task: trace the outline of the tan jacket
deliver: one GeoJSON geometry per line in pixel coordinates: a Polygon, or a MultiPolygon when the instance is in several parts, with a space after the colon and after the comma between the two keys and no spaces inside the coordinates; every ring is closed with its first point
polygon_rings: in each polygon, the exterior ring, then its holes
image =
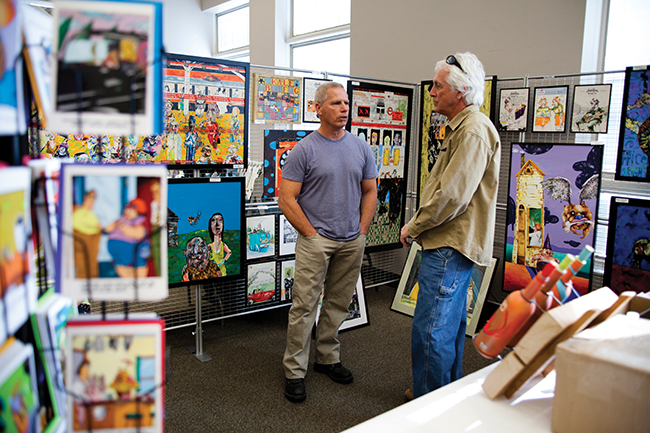
{"type": "Polygon", "coordinates": [[[426,250],[447,247],[453,248],[477,264],[487,266],[491,263],[494,234],[500,160],[500,139],[497,131],[489,118],[480,112],[477,106],[470,105],[453,118],[448,124],[438,159],[430,174],[421,197],[419,208],[408,224],[408,233],[426,250]]]}

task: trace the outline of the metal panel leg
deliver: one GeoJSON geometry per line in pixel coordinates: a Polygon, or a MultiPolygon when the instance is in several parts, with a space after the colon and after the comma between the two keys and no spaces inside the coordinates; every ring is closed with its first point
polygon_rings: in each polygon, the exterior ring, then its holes
{"type": "Polygon", "coordinates": [[[213,359],[208,355],[203,352],[202,329],[202,322],[201,309],[202,305],[201,294],[201,285],[195,285],[195,294],[196,316],[195,342],[195,346],[191,346],[187,348],[190,353],[193,353],[196,358],[203,362],[213,359]]]}

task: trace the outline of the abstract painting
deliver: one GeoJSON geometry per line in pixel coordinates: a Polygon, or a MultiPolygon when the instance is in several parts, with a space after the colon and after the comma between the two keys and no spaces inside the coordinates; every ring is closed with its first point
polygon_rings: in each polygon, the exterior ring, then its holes
{"type": "Polygon", "coordinates": [[[296,144],[312,132],[303,130],[264,130],[264,172],[262,197],[268,199],[278,197],[279,193],[279,188],[282,177],[282,170],[289,154],[296,144]]]}

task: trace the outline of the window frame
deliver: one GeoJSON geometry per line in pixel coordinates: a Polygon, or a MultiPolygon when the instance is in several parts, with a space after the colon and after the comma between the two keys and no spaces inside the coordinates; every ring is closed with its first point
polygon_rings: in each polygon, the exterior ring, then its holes
{"type": "Polygon", "coordinates": [[[215,14],[215,48],[216,52],[214,57],[217,58],[232,60],[238,60],[244,57],[250,57],[250,24],[249,27],[249,38],[248,45],[227,50],[220,51],[219,46],[219,18],[226,15],[239,11],[245,8],[249,8],[249,22],[250,20],[250,4],[248,1],[244,3],[215,14]]]}

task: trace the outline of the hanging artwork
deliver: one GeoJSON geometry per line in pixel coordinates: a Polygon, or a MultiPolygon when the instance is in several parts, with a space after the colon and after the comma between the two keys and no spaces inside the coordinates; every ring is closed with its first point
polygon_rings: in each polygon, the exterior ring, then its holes
{"type": "Polygon", "coordinates": [[[248,265],[247,284],[247,296],[246,305],[249,306],[276,301],[278,298],[276,291],[276,261],[268,261],[260,263],[248,265]]]}
{"type": "Polygon", "coordinates": [[[612,84],[602,84],[600,85],[578,85],[574,86],[573,103],[570,132],[574,133],[607,133],[609,118],[609,110],[612,84]]]}
{"type": "Polygon", "coordinates": [[[0,410],[0,424],[3,432],[40,432],[41,428],[39,411],[41,410],[37,385],[34,350],[32,344],[25,344],[18,340],[12,339],[0,352],[0,410]]]}
{"type": "MultiPolygon", "coordinates": [[[[509,291],[521,289],[550,261],[558,263],[568,254],[578,255],[585,246],[594,246],[595,224],[597,220],[598,200],[603,147],[578,144],[513,144],[510,162],[509,190],[507,215],[504,282],[504,290],[509,291]]],[[[579,294],[585,294],[589,291],[592,266],[591,257],[572,281],[579,294]]]]}
{"type": "Polygon", "coordinates": [[[625,291],[647,292],[650,286],[650,200],[646,200],[617,197],[611,197],[607,247],[604,272],[603,284],[618,293],[625,291]]]}
{"type": "Polygon", "coordinates": [[[295,249],[298,237],[298,233],[297,231],[282,213],[279,217],[279,256],[290,255],[295,254],[295,249]]]}
{"type": "Polygon", "coordinates": [[[303,89],[304,93],[303,104],[303,116],[302,123],[321,123],[316,112],[315,101],[315,92],[322,84],[332,80],[317,79],[305,77],[303,80],[303,89]]]}
{"type": "Polygon", "coordinates": [[[100,431],[105,432],[131,432],[154,433],[163,432],[165,368],[165,335],[163,331],[165,323],[162,319],[114,320],[108,321],[84,320],[80,318],[67,321],[68,335],[66,350],[65,374],[68,408],[68,432],[100,431]]]}
{"type": "Polygon", "coordinates": [[[279,188],[282,177],[282,170],[289,154],[295,145],[301,140],[313,131],[293,130],[264,130],[264,173],[262,197],[268,199],[279,196],[279,188]]]}
{"type": "Polygon", "coordinates": [[[369,141],[372,152],[375,157],[378,171],[378,201],[377,210],[366,238],[366,251],[370,248],[375,250],[400,247],[399,232],[403,224],[407,175],[408,150],[413,92],[411,88],[397,87],[348,81],[348,94],[350,101],[350,114],[347,127],[352,134],[364,137],[369,141]]]}
{"type": "Polygon", "coordinates": [[[650,162],[650,66],[645,67],[627,67],[626,72],[618,150],[617,162],[615,176],[615,180],[621,180],[643,182],[650,182],[650,162]]]}
{"type": "Polygon", "coordinates": [[[430,92],[433,81],[423,81],[421,84],[421,111],[420,120],[421,124],[418,184],[418,202],[423,192],[426,182],[431,171],[437,160],[445,133],[445,127],[448,122],[445,116],[434,111],[434,104],[430,92]]]}
{"type": "Polygon", "coordinates": [[[566,132],[566,116],[568,92],[569,86],[553,86],[551,87],[536,87],[534,90],[534,119],[532,132],[539,133],[549,132],[552,133],[562,133],[566,132]]]}
{"type": "Polygon", "coordinates": [[[0,136],[24,134],[26,130],[25,102],[23,94],[23,64],[21,53],[23,47],[22,38],[22,30],[23,19],[21,15],[22,8],[17,5],[22,2],[14,0],[3,1],[2,8],[2,19],[0,23],[0,65],[1,69],[0,80],[0,126],[0,136]]]}
{"type": "Polygon", "coordinates": [[[466,335],[471,336],[475,334],[485,299],[486,295],[489,290],[498,260],[497,258],[492,258],[490,266],[484,266],[474,265],[467,292],[467,302],[466,300],[467,316],[466,335]]]}
{"type": "MultiPolygon", "coordinates": [[[[352,298],[348,307],[348,315],[339,328],[339,332],[353,329],[364,326],[369,324],[368,310],[365,298],[363,282],[361,275],[359,275],[352,298]]],[[[317,309],[316,324],[318,323],[319,318],[322,305],[323,293],[321,290],[321,293],[317,309]]]]}
{"type": "Polygon", "coordinates": [[[482,113],[486,115],[490,120],[493,120],[494,109],[495,103],[495,95],[497,84],[497,75],[488,75],[485,77],[484,96],[483,103],[479,109],[482,113]]]}
{"type": "Polygon", "coordinates": [[[505,88],[500,90],[499,105],[499,118],[498,127],[499,131],[506,131],[525,132],[527,128],[529,97],[529,88],[505,88]]]}
{"type": "Polygon", "coordinates": [[[267,257],[274,257],[276,250],[276,238],[275,234],[276,215],[251,216],[246,217],[246,260],[252,260],[267,257]]]}
{"type": "Polygon", "coordinates": [[[48,127],[55,131],[65,131],[84,134],[139,135],[144,136],[163,133],[162,56],[162,3],[129,1],[104,1],[98,2],[84,1],[58,1],[53,11],[54,28],[52,66],[52,107],[48,127]]]}
{"type": "Polygon", "coordinates": [[[292,301],[292,291],[294,282],[295,272],[295,260],[287,260],[281,262],[280,287],[280,301],[292,301]]]}
{"type": "MultiPolygon", "coordinates": [[[[240,62],[175,54],[167,54],[163,79],[165,98],[165,133],[161,136],[163,150],[151,156],[154,161],[161,161],[170,165],[183,164],[205,164],[218,165],[247,164],[249,95],[248,81],[249,77],[249,64],[240,62]]],[[[146,146],[139,142],[135,149],[141,149],[146,146]]]]}
{"type": "Polygon", "coordinates": [[[302,79],[298,77],[284,76],[271,76],[255,73],[253,81],[253,121],[256,123],[275,123],[296,124],[301,122],[302,79]]]}
{"type": "Polygon", "coordinates": [[[244,261],[246,255],[244,199],[245,188],[243,177],[222,177],[215,180],[207,178],[170,179],[167,219],[169,280],[169,286],[184,286],[195,283],[203,283],[213,280],[240,277],[245,274],[244,261]]]}

